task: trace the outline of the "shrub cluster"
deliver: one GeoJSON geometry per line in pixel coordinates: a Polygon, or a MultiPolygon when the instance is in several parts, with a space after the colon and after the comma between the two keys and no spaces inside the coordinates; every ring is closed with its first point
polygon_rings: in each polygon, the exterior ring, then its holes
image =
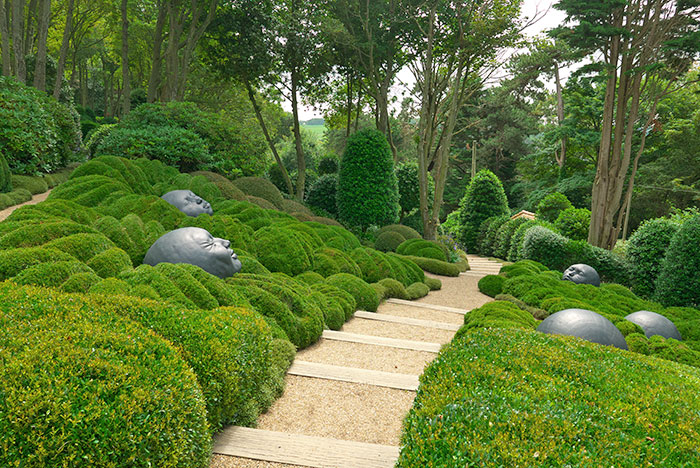
{"type": "Polygon", "coordinates": [[[700,215],[696,215],[683,223],[671,239],[656,285],[655,298],[665,305],[700,307],[700,247],[700,215]]]}
{"type": "Polygon", "coordinates": [[[403,255],[407,255],[430,258],[446,262],[448,259],[447,250],[445,246],[435,241],[429,241],[422,239],[408,239],[400,244],[396,249],[396,253],[403,255]]]}
{"type": "Polygon", "coordinates": [[[662,265],[672,238],[678,229],[678,225],[669,219],[657,218],[643,223],[630,237],[627,249],[627,258],[630,268],[632,288],[635,293],[644,297],[652,297],[655,290],[655,283],[661,272],[662,265]]]}
{"type": "Polygon", "coordinates": [[[560,213],[568,209],[573,208],[573,206],[566,196],[559,192],[555,192],[548,195],[541,200],[537,206],[536,213],[537,218],[543,221],[554,223],[559,217],[560,213]]]}
{"type": "Polygon", "coordinates": [[[494,216],[503,216],[509,214],[507,199],[501,183],[497,176],[488,170],[480,170],[471,181],[463,198],[460,202],[459,214],[460,236],[459,240],[468,251],[476,251],[479,230],[485,220],[494,216]]]}
{"type": "Polygon", "coordinates": [[[590,210],[583,208],[578,209],[572,207],[561,211],[554,223],[554,225],[561,234],[573,240],[585,241],[588,237],[591,213],[590,210]]]}
{"type": "Polygon", "coordinates": [[[333,216],[337,216],[336,193],[338,176],[334,173],[329,173],[321,176],[317,179],[308,191],[306,195],[306,203],[310,206],[314,208],[320,209],[333,216]]]}

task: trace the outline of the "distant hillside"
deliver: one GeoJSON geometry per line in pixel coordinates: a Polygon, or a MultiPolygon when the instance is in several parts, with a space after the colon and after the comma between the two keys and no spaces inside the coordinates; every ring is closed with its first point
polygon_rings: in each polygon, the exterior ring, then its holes
{"type": "Polygon", "coordinates": [[[301,121],[300,123],[303,125],[313,126],[314,125],[324,125],[324,123],[325,123],[323,118],[314,118],[307,121],[301,121]]]}

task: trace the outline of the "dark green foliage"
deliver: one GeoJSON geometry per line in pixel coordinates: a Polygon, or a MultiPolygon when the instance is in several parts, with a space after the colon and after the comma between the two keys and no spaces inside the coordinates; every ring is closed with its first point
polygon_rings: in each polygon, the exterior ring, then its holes
{"type": "Polygon", "coordinates": [[[407,298],[410,300],[414,300],[426,296],[430,292],[430,288],[425,284],[421,282],[417,282],[408,286],[406,289],[407,298]]]}
{"type": "Polygon", "coordinates": [[[232,181],[221,175],[210,171],[198,171],[192,173],[193,177],[199,175],[204,177],[209,181],[215,184],[220,191],[222,196],[227,199],[238,200],[244,200],[245,195],[232,181]]]}
{"type": "Polygon", "coordinates": [[[319,208],[331,215],[337,216],[336,194],[337,190],[337,182],[338,178],[337,174],[326,174],[319,177],[310,188],[307,193],[305,201],[310,206],[314,208],[319,208]]]}
{"type": "Polygon", "coordinates": [[[662,266],[664,260],[673,235],[678,231],[679,225],[671,220],[662,218],[656,218],[643,223],[633,234],[629,240],[626,257],[629,263],[633,291],[637,294],[644,297],[651,297],[655,290],[655,283],[661,272],[662,266]]]}
{"type": "Polygon", "coordinates": [[[370,284],[375,283],[384,278],[391,276],[391,267],[381,253],[373,249],[358,247],[350,252],[350,256],[354,260],[361,270],[363,280],[370,284]]]}
{"type": "MultiPolygon", "coordinates": [[[[414,210],[419,208],[420,202],[420,189],[418,164],[414,162],[408,162],[398,165],[395,169],[399,193],[399,203],[402,213],[402,217],[407,215],[414,210]]],[[[428,183],[429,205],[432,204],[434,189],[434,183],[432,178],[429,174],[428,183]]]]}
{"type": "Polygon", "coordinates": [[[176,229],[187,216],[161,198],[153,195],[149,196],[135,195],[129,194],[127,195],[120,195],[106,200],[98,209],[99,213],[121,219],[130,214],[138,215],[145,224],[151,221],[158,221],[167,231],[176,229]]]}
{"type": "Polygon", "coordinates": [[[83,263],[75,260],[57,261],[36,264],[22,271],[12,279],[16,284],[52,287],[58,287],[72,275],[77,273],[88,272],[93,272],[93,270],[83,263]]]}
{"type": "Polygon", "coordinates": [[[16,188],[12,191],[2,195],[9,198],[11,202],[10,206],[20,204],[28,201],[32,199],[32,195],[27,189],[21,188],[16,188]]]}
{"type": "Polygon", "coordinates": [[[522,218],[510,219],[499,228],[496,234],[495,239],[492,244],[493,256],[502,259],[506,259],[510,250],[511,244],[511,240],[516,230],[522,225],[528,221],[527,218],[522,218]]]}
{"type": "Polygon", "coordinates": [[[318,174],[321,176],[329,174],[334,174],[338,172],[339,163],[338,158],[334,155],[328,155],[323,157],[319,160],[318,167],[318,174]]]}
{"type": "Polygon", "coordinates": [[[109,135],[109,134],[116,125],[117,124],[103,124],[93,130],[89,133],[85,135],[85,148],[87,151],[89,157],[94,156],[98,146],[99,146],[104,138],[109,135]]]}
{"type": "Polygon", "coordinates": [[[488,170],[480,170],[471,181],[464,196],[460,202],[459,220],[460,230],[460,240],[469,252],[476,250],[478,233],[482,222],[493,216],[501,216],[509,214],[507,199],[501,183],[497,176],[488,170]]]}
{"type": "Polygon", "coordinates": [[[322,284],[325,280],[323,276],[313,271],[308,271],[295,276],[294,278],[299,281],[309,286],[316,284],[322,284]]]}
{"type": "Polygon", "coordinates": [[[514,232],[510,240],[510,245],[507,257],[508,261],[514,262],[522,259],[522,252],[521,254],[523,240],[527,231],[533,226],[538,225],[538,221],[532,220],[527,220],[519,225],[514,232]]]}
{"type": "Polygon", "coordinates": [[[403,284],[396,280],[391,278],[384,278],[378,282],[385,290],[384,294],[384,298],[389,298],[408,299],[408,294],[406,289],[403,284]]]}
{"type": "Polygon", "coordinates": [[[406,238],[399,233],[390,229],[389,231],[381,232],[377,237],[374,244],[374,249],[384,252],[392,252],[396,250],[402,243],[406,241],[406,238]]]}
{"type": "Polygon", "coordinates": [[[118,276],[121,272],[133,268],[129,255],[123,250],[117,247],[113,247],[94,256],[85,263],[93,269],[96,274],[103,278],[118,276]]]}
{"type": "Polygon", "coordinates": [[[12,174],[9,167],[7,160],[0,150],[0,193],[6,193],[12,191],[12,174]]]}
{"type": "Polygon", "coordinates": [[[392,224],[381,227],[377,233],[380,234],[389,231],[393,231],[398,233],[406,239],[420,239],[421,237],[420,233],[414,229],[408,226],[401,224],[392,224]]]}
{"type": "Polygon", "coordinates": [[[134,193],[145,195],[150,195],[154,194],[152,184],[146,175],[139,166],[132,161],[125,158],[112,156],[100,156],[81,165],[70,174],[70,180],[89,175],[103,175],[119,181],[130,187],[134,193]]]}
{"type": "Polygon", "coordinates": [[[554,223],[554,225],[561,234],[573,240],[578,240],[585,241],[588,237],[588,233],[590,225],[590,220],[591,214],[590,210],[583,208],[578,209],[573,207],[562,210],[554,223]]]}
{"type": "Polygon", "coordinates": [[[700,459],[695,441],[699,425],[692,415],[700,403],[697,386],[700,381],[700,372],[691,368],[570,338],[519,330],[492,329],[471,331],[452,341],[424,371],[414,405],[405,421],[398,467],[441,466],[638,466],[648,463],[660,466],[680,466],[697,463],[700,459]]]}
{"type": "Polygon", "coordinates": [[[66,166],[80,145],[80,128],[74,120],[71,110],[43,92],[23,84],[11,77],[0,77],[0,123],[0,152],[6,159],[13,173],[32,175],[41,172],[47,172],[66,166]]]}
{"type": "Polygon", "coordinates": [[[193,302],[195,306],[201,309],[209,310],[217,307],[220,305],[213,295],[193,275],[189,273],[187,266],[178,264],[164,263],[160,263],[154,267],[157,272],[172,282],[184,295],[189,300],[193,302]]]}
{"type": "Polygon", "coordinates": [[[479,291],[491,297],[495,297],[502,292],[503,285],[506,279],[504,276],[496,275],[487,275],[479,280],[478,285],[479,291]]]}
{"type": "Polygon", "coordinates": [[[399,210],[399,197],[397,183],[393,168],[393,161],[390,149],[385,137],[380,131],[367,129],[357,132],[348,139],[346,149],[340,164],[337,191],[338,218],[347,225],[359,227],[365,229],[371,225],[381,226],[396,222],[399,210]]]}
{"type": "Polygon", "coordinates": [[[442,261],[446,261],[448,260],[442,245],[434,241],[429,241],[422,239],[408,239],[401,243],[396,249],[396,253],[403,255],[409,255],[436,259],[442,261]]]}
{"type": "Polygon", "coordinates": [[[117,300],[107,305],[79,295],[69,295],[46,289],[21,287],[7,283],[0,287],[0,322],[4,331],[0,336],[0,359],[4,363],[0,394],[9,396],[0,400],[0,443],[5,447],[1,459],[4,466],[69,466],[78,462],[87,466],[122,466],[128,458],[147,465],[170,467],[207,467],[209,458],[210,435],[202,391],[191,369],[174,345],[128,318],[140,318],[117,307],[117,300]],[[25,424],[29,417],[33,421],[30,431],[25,424]],[[8,398],[20,394],[24,398],[8,398]]]}
{"type": "Polygon", "coordinates": [[[252,246],[253,236],[254,230],[230,215],[216,215],[211,216],[185,217],[178,227],[199,227],[207,230],[215,237],[226,239],[231,242],[231,247],[234,251],[241,250],[245,250],[252,246]]]}
{"type": "MultiPolygon", "coordinates": [[[[422,282],[424,279],[424,271],[418,266],[417,262],[412,261],[408,256],[401,256],[393,253],[385,254],[385,258],[391,267],[392,272],[391,277],[400,281],[404,286],[408,286],[416,282],[422,282]]],[[[412,257],[415,258],[424,258],[422,257],[412,257]]],[[[432,259],[424,259],[430,261],[432,259]]]]}
{"type": "Polygon", "coordinates": [[[156,160],[152,160],[145,158],[139,158],[132,161],[132,163],[140,168],[146,176],[151,184],[153,185],[170,181],[180,175],[179,171],[175,168],[167,165],[160,161],[156,160]]]}
{"type": "Polygon", "coordinates": [[[283,199],[281,203],[280,209],[285,212],[291,214],[299,214],[297,213],[305,214],[311,216],[312,214],[311,210],[302,204],[294,200],[283,199]]]}
{"type": "Polygon", "coordinates": [[[440,290],[442,286],[442,282],[438,279],[425,276],[424,283],[429,287],[431,291],[434,290],[440,290]]]}
{"type": "Polygon", "coordinates": [[[480,229],[480,237],[478,244],[479,253],[484,256],[493,256],[497,235],[501,227],[509,221],[509,216],[499,216],[485,220],[480,229]]]}
{"type": "Polygon", "coordinates": [[[106,176],[100,175],[91,175],[73,179],[53,189],[48,199],[51,200],[61,199],[71,201],[84,206],[91,207],[97,206],[110,196],[115,196],[115,194],[131,194],[133,190],[125,184],[106,176]]]}
{"type": "Polygon", "coordinates": [[[665,305],[699,307],[700,303],[700,216],[697,215],[686,220],[672,237],[656,283],[655,298],[665,305]]]}
{"type": "Polygon", "coordinates": [[[48,191],[48,186],[43,177],[37,176],[32,176],[12,175],[11,186],[16,190],[20,188],[29,191],[31,195],[40,194],[48,191]]]}
{"type": "Polygon", "coordinates": [[[536,214],[537,219],[548,222],[553,223],[556,221],[562,211],[573,207],[573,206],[566,196],[558,192],[555,192],[548,195],[542,200],[540,202],[537,207],[536,214]]]}
{"type": "Polygon", "coordinates": [[[360,278],[347,273],[339,273],[326,278],[326,283],[332,286],[334,286],[351,294],[355,300],[357,309],[373,312],[376,311],[379,304],[379,299],[373,288],[367,283],[360,278]]]}
{"type": "Polygon", "coordinates": [[[271,203],[279,210],[282,206],[283,197],[279,190],[268,180],[260,177],[243,177],[233,180],[234,185],[247,195],[261,198],[271,203]]]}
{"type": "Polygon", "coordinates": [[[455,277],[459,276],[460,270],[456,264],[449,263],[434,259],[414,256],[406,256],[406,258],[412,261],[422,269],[430,273],[442,276],[448,276],[455,277]]]}

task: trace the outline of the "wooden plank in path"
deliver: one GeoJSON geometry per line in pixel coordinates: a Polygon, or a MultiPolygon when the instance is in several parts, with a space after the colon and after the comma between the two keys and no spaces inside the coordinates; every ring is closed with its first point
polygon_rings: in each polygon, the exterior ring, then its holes
{"type": "Polygon", "coordinates": [[[398,459],[399,447],[293,434],[234,426],[230,426],[215,436],[213,453],[272,462],[320,468],[392,468],[398,459]]]}
{"type": "Polygon", "coordinates": [[[390,303],[410,306],[414,307],[423,308],[448,312],[464,315],[469,312],[469,310],[456,308],[447,306],[437,305],[418,302],[394,298],[389,298],[386,302],[390,303]]]}
{"type": "Polygon", "coordinates": [[[371,385],[413,391],[417,390],[419,382],[418,375],[394,373],[356,368],[295,360],[287,373],[293,375],[318,378],[371,385]]]}
{"type": "Polygon", "coordinates": [[[406,340],[343,332],[328,330],[323,330],[322,338],[331,340],[381,346],[416,351],[420,351],[438,353],[441,346],[439,343],[406,340]]]}
{"type": "Polygon", "coordinates": [[[442,322],[427,320],[417,319],[386,314],[361,311],[356,311],[354,315],[355,318],[360,318],[372,320],[418,326],[453,331],[457,331],[460,327],[460,325],[442,322]]]}

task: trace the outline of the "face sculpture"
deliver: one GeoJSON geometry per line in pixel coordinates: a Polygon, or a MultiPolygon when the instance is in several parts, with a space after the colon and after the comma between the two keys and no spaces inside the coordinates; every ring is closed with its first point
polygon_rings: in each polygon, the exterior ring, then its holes
{"type": "Polygon", "coordinates": [[[601,315],[592,311],[583,309],[565,309],[554,314],[548,317],[538,326],[537,331],[549,334],[554,334],[571,336],[575,336],[591,342],[612,346],[626,350],[628,349],[626,342],[622,334],[614,324],[601,315]]]}
{"type": "Polygon", "coordinates": [[[600,286],[600,279],[598,274],[595,269],[585,264],[576,264],[571,266],[563,272],[562,280],[566,280],[571,281],[577,284],[590,284],[596,286],[600,286]]]}
{"type": "Polygon", "coordinates": [[[681,341],[681,336],[675,325],[668,319],[662,315],[649,311],[642,310],[632,313],[625,317],[625,319],[640,326],[643,330],[647,338],[656,335],[662,336],[667,339],[672,338],[681,341]]]}
{"type": "Polygon", "coordinates": [[[212,215],[213,211],[209,203],[189,190],[173,190],[160,197],[170,204],[174,206],[187,215],[192,217],[196,217],[204,213],[212,215]]]}
{"type": "Polygon", "coordinates": [[[223,278],[232,276],[240,271],[242,266],[235,253],[229,247],[231,243],[227,240],[213,237],[207,230],[195,227],[185,227],[166,233],[153,243],[145,255],[143,263],[154,266],[160,263],[185,263],[198,266],[213,275],[223,278]]]}

